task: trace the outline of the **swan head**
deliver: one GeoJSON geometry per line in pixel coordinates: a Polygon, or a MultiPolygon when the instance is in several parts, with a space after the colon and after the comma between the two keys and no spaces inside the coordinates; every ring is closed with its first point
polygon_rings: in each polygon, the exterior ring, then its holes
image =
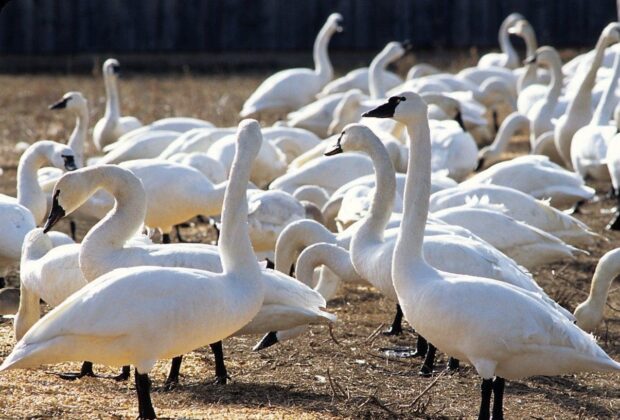
{"type": "Polygon", "coordinates": [[[522,37],[529,31],[532,32],[532,28],[528,21],[525,19],[520,19],[513,23],[508,30],[508,33],[522,37]]]}
{"type": "Polygon", "coordinates": [[[69,146],[62,144],[54,142],[49,142],[50,147],[48,148],[46,147],[44,152],[50,164],[57,168],[62,169],[68,171],[73,171],[77,169],[75,161],[75,155],[73,150],[69,146]]]}
{"type": "Polygon", "coordinates": [[[87,101],[85,97],[79,92],[67,92],[62,98],[62,99],[51,105],[49,107],[50,110],[57,110],[64,109],[76,111],[87,109],[87,101]]]}
{"type": "Polygon", "coordinates": [[[390,97],[386,103],[378,107],[363,114],[362,117],[385,118],[391,118],[406,125],[417,124],[427,120],[428,107],[425,101],[417,94],[413,92],[404,92],[398,95],[390,97]]]}
{"type": "Polygon", "coordinates": [[[605,39],[607,45],[614,44],[620,42],[620,23],[614,22],[607,25],[602,32],[601,37],[605,39]]]}
{"type": "Polygon", "coordinates": [[[574,312],[574,315],[576,319],[577,326],[578,326],[585,331],[589,332],[593,332],[598,326],[601,322],[603,317],[601,310],[596,308],[591,304],[589,299],[577,306],[574,312]]]}
{"type": "Polygon", "coordinates": [[[109,58],[104,62],[103,67],[103,72],[104,76],[114,76],[119,74],[120,72],[120,66],[119,61],[113,58],[109,58]]]}
{"type": "Polygon", "coordinates": [[[342,24],[343,20],[343,18],[341,14],[337,13],[332,13],[328,18],[326,24],[336,32],[342,32],[343,30],[342,24]]]}
{"type": "Polygon", "coordinates": [[[369,142],[370,143],[382,144],[380,139],[373,133],[371,129],[364,125],[356,123],[354,124],[350,124],[346,126],[338,138],[335,146],[325,152],[326,157],[345,152],[362,151],[367,151],[369,142]]]}

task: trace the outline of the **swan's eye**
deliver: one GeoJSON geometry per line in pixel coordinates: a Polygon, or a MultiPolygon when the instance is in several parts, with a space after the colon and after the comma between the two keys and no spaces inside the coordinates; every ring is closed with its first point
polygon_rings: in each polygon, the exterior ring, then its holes
{"type": "Polygon", "coordinates": [[[399,101],[406,101],[406,97],[399,97],[399,101]]]}

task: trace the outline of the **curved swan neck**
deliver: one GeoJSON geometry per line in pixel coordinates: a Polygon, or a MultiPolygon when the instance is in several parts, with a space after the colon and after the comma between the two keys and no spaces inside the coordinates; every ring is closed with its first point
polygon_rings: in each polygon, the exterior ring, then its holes
{"type": "Polygon", "coordinates": [[[288,225],[280,234],[276,242],[275,255],[275,270],[276,270],[288,275],[290,272],[291,268],[300,252],[307,247],[313,244],[321,242],[336,243],[335,235],[318,222],[311,220],[302,220],[288,225]]]}
{"type": "Polygon", "coordinates": [[[372,61],[369,67],[369,91],[372,99],[380,99],[386,97],[386,90],[383,85],[382,74],[388,64],[402,56],[403,50],[393,43],[389,43],[372,61]]]}
{"type": "Polygon", "coordinates": [[[600,100],[593,115],[591,123],[600,126],[609,125],[614,109],[615,103],[615,92],[618,78],[620,75],[620,54],[616,54],[614,60],[612,74],[608,81],[608,84],[603,96],[600,100]]]}
{"type": "Polygon", "coordinates": [[[328,50],[329,42],[335,30],[334,25],[328,20],[320,31],[315,40],[313,48],[313,56],[315,67],[315,73],[320,76],[324,83],[325,84],[333,78],[333,68],[329,57],[328,50]]]}
{"type": "Polygon", "coordinates": [[[49,153],[53,153],[52,147],[46,144],[48,142],[39,142],[26,150],[20,159],[17,170],[17,199],[18,203],[29,209],[33,215],[37,225],[41,223],[45,220],[47,208],[46,199],[38,182],[37,175],[37,171],[47,163],[49,162],[49,153]]]}
{"type": "Polygon", "coordinates": [[[493,154],[499,155],[505,151],[516,130],[522,126],[527,117],[517,113],[513,113],[506,118],[501,125],[493,142],[489,147],[493,154]]]}
{"type": "Polygon", "coordinates": [[[612,283],[619,274],[620,276],[620,248],[607,253],[602,257],[597,265],[592,281],[588,300],[602,307],[606,302],[608,293],[612,283]]]}
{"type": "Polygon", "coordinates": [[[499,31],[498,38],[498,43],[499,41],[501,51],[506,54],[508,58],[507,62],[507,66],[510,67],[518,66],[518,56],[511,42],[508,30],[513,21],[509,19],[505,19],[502,23],[499,31]]]}
{"type": "MultiPolygon", "coordinates": [[[[524,88],[537,82],[538,74],[538,63],[535,61],[526,65],[526,69],[518,80],[518,91],[521,92],[524,88]]],[[[533,56],[538,48],[536,37],[534,32],[529,25],[522,32],[520,35],[525,41],[526,47],[526,57],[530,57],[533,56]]]]}
{"type": "Polygon", "coordinates": [[[422,253],[422,247],[429,206],[429,200],[431,188],[431,154],[430,131],[427,118],[422,118],[415,125],[408,123],[407,128],[410,148],[404,194],[404,207],[403,216],[393,256],[393,268],[398,265],[404,270],[412,264],[412,259],[419,263],[426,264],[422,253]]]}
{"type": "Polygon", "coordinates": [[[120,115],[120,110],[119,97],[116,76],[112,74],[104,73],[104,81],[106,93],[106,104],[105,117],[118,119],[120,115]]]}
{"type": "Polygon", "coordinates": [[[546,62],[550,68],[551,77],[548,90],[546,94],[546,102],[553,102],[554,107],[558,100],[562,90],[563,76],[561,66],[561,62],[559,57],[556,52],[555,54],[551,55],[546,62]]]}
{"type": "MultiPolygon", "coordinates": [[[[332,244],[320,243],[312,246],[306,249],[300,254],[296,264],[296,279],[309,286],[311,285],[315,268],[324,265],[338,277],[346,280],[359,278],[352,264],[350,257],[349,252],[344,249],[332,244]]],[[[326,283],[320,281],[315,290],[325,297],[325,290],[331,289],[330,285],[320,283],[326,283]]]]}
{"type": "Polygon", "coordinates": [[[83,271],[82,265],[101,256],[102,252],[121,250],[127,241],[139,230],[144,222],[146,211],[146,194],[140,180],[127,170],[111,165],[103,165],[82,170],[80,174],[82,181],[89,196],[93,194],[100,189],[104,189],[114,197],[115,203],[113,209],[90,230],[83,239],[80,254],[80,265],[83,271]]]}
{"type": "Polygon", "coordinates": [[[362,222],[353,240],[361,239],[365,242],[370,241],[383,241],[385,228],[388,223],[392,213],[396,191],[395,169],[385,147],[377,137],[373,135],[372,137],[366,137],[362,150],[369,155],[373,163],[376,178],[375,185],[375,191],[370,208],[366,216],[362,222]]]}
{"type": "Polygon", "coordinates": [[[87,107],[82,107],[77,111],[76,120],[76,125],[69,138],[67,145],[74,151],[75,157],[75,162],[77,167],[80,168],[84,166],[83,155],[84,157],[84,145],[86,140],[89,123],[89,113],[87,107]]]}
{"type": "Polygon", "coordinates": [[[235,157],[230,170],[230,176],[224,197],[222,212],[222,226],[218,243],[224,273],[253,273],[259,271],[259,266],[250,241],[248,223],[247,185],[250,180],[251,166],[256,155],[251,155],[243,140],[245,136],[261,135],[259,128],[254,131],[252,126],[258,123],[250,125],[240,125],[237,136],[235,157]]]}

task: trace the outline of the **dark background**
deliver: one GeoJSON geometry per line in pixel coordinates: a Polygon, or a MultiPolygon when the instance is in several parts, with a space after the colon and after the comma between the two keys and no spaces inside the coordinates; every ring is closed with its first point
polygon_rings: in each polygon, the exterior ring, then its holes
{"type": "Polygon", "coordinates": [[[0,15],[0,54],[18,55],[112,53],[185,53],[208,52],[212,53],[308,50],[312,45],[315,35],[329,13],[336,11],[344,16],[345,32],[334,37],[331,46],[335,50],[377,50],[390,40],[411,39],[417,49],[439,48],[497,47],[497,32],[502,19],[513,11],[521,12],[534,26],[540,45],[549,44],[558,47],[591,47],[604,25],[617,18],[615,0],[11,0],[0,15]]]}

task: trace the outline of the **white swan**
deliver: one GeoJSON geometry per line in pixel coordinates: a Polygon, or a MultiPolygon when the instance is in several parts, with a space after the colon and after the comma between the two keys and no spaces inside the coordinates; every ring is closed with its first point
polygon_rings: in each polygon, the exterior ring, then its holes
{"type": "Polygon", "coordinates": [[[458,359],[471,363],[483,379],[482,396],[479,418],[490,419],[490,394],[495,393],[493,418],[503,418],[502,406],[504,379],[517,379],[535,375],[554,375],[584,371],[620,371],[620,364],[609,358],[592,337],[581,330],[562,314],[544,302],[538,294],[485,278],[453,274],[437,270],[427,263],[422,253],[422,248],[429,202],[431,149],[426,105],[419,96],[405,92],[399,99],[370,113],[378,117],[391,117],[407,125],[411,149],[405,197],[405,211],[392,259],[392,271],[393,283],[404,314],[409,323],[440,350],[458,359]]]}
{"type": "Polygon", "coordinates": [[[591,199],[595,193],[594,189],[586,186],[581,176],[569,171],[550,161],[548,157],[537,155],[528,155],[514,158],[509,161],[498,163],[462,182],[461,185],[470,186],[477,184],[490,184],[499,185],[516,189],[539,199],[550,199],[550,204],[557,208],[564,208],[572,206],[579,201],[591,199]]]}
{"type": "Polygon", "coordinates": [[[103,152],[109,152],[122,145],[136,141],[137,138],[148,138],[153,135],[157,135],[160,132],[174,132],[178,135],[194,130],[214,128],[213,124],[207,121],[201,119],[190,117],[166,117],[128,132],[119,137],[117,141],[108,145],[103,148],[103,152]]]}
{"type": "Polygon", "coordinates": [[[490,166],[499,161],[506,150],[509,143],[515,133],[519,131],[529,131],[529,119],[524,115],[517,112],[513,112],[505,118],[500,127],[493,142],[491,144],[480,149],[478,153],[478,160],[477,169],[479,170],[485,166],[490,166]]]}
{"type": "Polygon", "coordinates": [[[515,189],[491,184],[485,185],[479,184],[467,186],[460,185],[456,187],[446,189],[435,193],[431,192],[430,208],[433,212],[464,205],[472,201],[479,200],[486,203],[502,205],[507,214],[513,218],[538,228],[545,232],[549,233],[574,246],[581,246],[590,245],[601,239],[599,235],[590,230],[588,226],[579,220],[552,207],[546,201],[536,200],[531,196],[515,189]]]}
{"type": "MultiPolygon", "coordinates": [[[[287,115],[289,127],[294,127],[303,128],[311,131],[321,137],[327,137],[329,134],[328,130],[333,119],[333,114],[336,107],[341,101],[345,93],[335,93],[323,97],[297,110],[292,112],[287,115]]],[[[362,91],[355,89],[354,92],[362,96],[362,91]]]]}
{"type": "Polygon", "coordinates": [[[172,131],[163,131],[148,132],[143,134],[136,134],[131,141],[127,141],[117,144],[115,142],[115,147],[111,149],[106,149],[106,154],[102,156],[89,159],[89,165],[96,164],[108,164],[119,163],[130,160],[141,159],[146,159],[158,157],[163,151],[179,137],[179,133],[172,131]]]}
{"type": "Polygon", "coordinates": [[[98,150],[102,150],[107,145],[114,142],[124,134],[142,126],[142,123],[134,117],[129,116],[121,117],[120,104],[117,82],[120,65],[116,59],[110,58],[104,62],[102,70],[106,92],[106,108],[104,117],[99,120],[94,127],[93,136],[93,141],[98,150]]]}
{"type": "Polygon", "coordinates": [[[595,111],[589,124],[576,131],[571,142],[570,154],[573,168],[585,179],[590,178],[597,180],[610,181],[610,174],[606,162],[608,142],[618,133],[618,123],[610,124],[617,99],[615,95],[617,80],[620,75],[620,53],[615,56],[612,75],[608,82],[608,86],[595,111]]]}
{"type": "Polygon", "coordinates": [[[209,179],[214,185],[226,181],[227,177],[227,172],[223,165],[218,161],[210,157],[205,153],[201,152],[191,152],[189,153],[181,152],[170,156],[166,160],[184,165],[190,166],[199,171],[209,179]]]}
{"type": "Polygon", "coordinates": [[[314,45],[314,70],[302,68],[285,70],[274,74],[265,80],[246,101],[240,114],[244,118],[263,111],[276,111],[298,109],[314,100],[315,96],[333,77],[333,69],[329,59],[327,47],[333,34],[342,30],[341,26],[342,16],[337,13],[333,13],[329,17],[317,36],[314,45]]]}
{"type": "Polygon", "coordinates": [[[523,16],[517,13],[512,13],[504,19],[499,29],[498,38],[502,53],[489,53],[482,56],[478,62],[478,67],[484,68],[489,67],[505,67],[511,69],[519,67],[519,58],[517,53],[511,43],[509,37],[509,29],[518,21],[524,19],[523,16]]]}
{"type": "Polygon", "coordinates": [[[257,123],[240,125],[240,146],[225,199],[223,218],[223,235],[219,243],[222,259],[223,274],[183,268],[135,267],[115,270],[90,283],[66,300],[33,326],[4,361],[0,369],[35,367],[44,363],[56,363],[68,360],[87,360],[110,365],[135,365],[140,418],[156,418],[150,399],[150,382],[148,374],[158,359],[176,356],[225,338],[246,325],[260,310],[264,295],[260,268],[253,255],[245,221],[247,206],[245,193],[250,171],[250,162],[258,153],[261,138],[257,123]],[[169,308],[165,312],[148,310],[162,305],[169,308]],[[106,313],[115,313],[114,317],[100,316],[106,313]]]}
{"type": "Polygon", "coordinates": [[[464,227],[502,252],[527,269],[532,270],[542,265],[549,264],[567,258],[573,258],[577,249],[565,243],[560,239],[541,229],[515,219],[503,213],[503,205],[493,205],[482,203],[478,200],[474,200],[464,205],[433,212],[434,217],[447,223],[464,227]]]}
{"type": "MultiPolygon", "coordinates": [[[[401,54],[392,58],[385,56],[387,45],[372,61],[370,67],[364,67],[353,70],[341,77],[333,80],[326,84],[322,90],[317,96],[324,97],[338,93],[343,93],[351,90],[356,89],[367,95],[372,96],[369,79],[372,63],[376,63],[377,67],[377,76],[384,89],[388,90],[402,83],[402,79],[397,75],[385,68],[392,60],[400,58],[401,54]]],[[[411,45],[407,40],[400,45],[406,50],[410,50],[411,45]]]]}
{"type": "Polygon", "coordinates": [[[603,319],[604,310],[608,295],[611,285],[620,273],[620,249],[615,249],[608,252],[600,258],[592,278],[590,292],[588,298],[577,306],[574,313],[578,326],[586,331],[592,332],[596,329],[603,319]]]}
{"type": "Polygon", "coordinates": [[[166,149],[162,151],[159,157],[163,159],[168,159],[169,157],[178,153],[206,152],[211,145],[221,138],[235,133],[236,128],[231,127],[223,128],[212,127],[208,128],[202,128],[189,130],[177,137],[166,149]]]}
{"type": "Polygon", "coordinates": [[[572,138],[577,130],[590,122],[592,115],[592,92],[596,79],[596,75],[604,56],[605,48],[614,43],[620,42],[620,23],[609,23],[602,32],[597,42],[595,49],[595,55],[589,69],[580,79],[578,90],[568,106],[567,112],[557,121],[554,131],[554,139],[556,147],[567,168],[572,169],[572,163],[570,155],[572,138]]]}
{"type": "MultiPolygon", "coordinates": [[[[47,210],[47,203],[46,198],[37,181],[37,170],[44,165],[51,164],[55,167],[70,170],[75,170],[73,151],[67,146],[50,141],[39,141],[28,147],[22,155],[18,164],[17,177],[17,198],[0,194],[0,213],[2,217],[0,228],[4,232],[0,236],[0,262],[4,267],[20,261],[22,246],[24,239],[28,232],[38,225],[44,222],[47,210]]],[[[56,233],[52,239],[55,246],[73,242],[67,235],[56,233]]]]}

